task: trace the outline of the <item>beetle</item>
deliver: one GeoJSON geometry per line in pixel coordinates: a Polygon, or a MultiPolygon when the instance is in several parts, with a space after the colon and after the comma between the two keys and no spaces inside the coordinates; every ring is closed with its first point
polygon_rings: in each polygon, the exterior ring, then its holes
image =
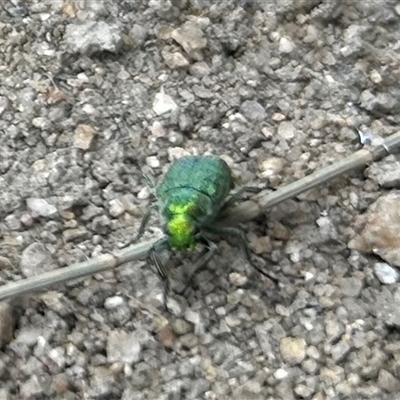
{"type": "MultiPolygon", "coordinates": [[[[259,188],[242,187],[229,196],[235,185],[233,179],[231,170],[225,161],[215,156],[185,156],[175,161],[171,166],[158,186],[150,181],[150,185],[154,192],[156,200],[147,210],[141,222],[135,241],[139,240],[142,236],[153,212],[158,209],[164,220],[163,230],[166,236],[155,243],[148,254],[164,284],[164,306],[167,310],[167,297],[170,289],[168,275],[159,255],[160,251],[169,250],[180,252],[194,249],[197,243],[205,244],[205,252],[195,265],[193,271],[188,280],[189,285],[194,275],[208,263],[217,251],[218,247],[210,238],[211,235],[216,235],[228,236],[237,238],[248,262],[258,271],[276,283],[276,279],[252,263],[250,250],[244,233],[241,229],[234,227],[217,227],[213,225],[220,213],[228,207],[245,192],[257,192],[259,188]]],[[[182,292],[187,289],[187,285],[182,292]]]]}

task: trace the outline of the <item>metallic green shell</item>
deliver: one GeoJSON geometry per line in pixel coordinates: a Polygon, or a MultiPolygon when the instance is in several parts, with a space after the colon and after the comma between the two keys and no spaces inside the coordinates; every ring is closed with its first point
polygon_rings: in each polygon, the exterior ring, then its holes
{"type": "Polygon", "coordinates": [[[180,159],[173,163],[156,191],[157,197],[164,214],[168,219],[168,214],[167,209],[170,204],[182,204],[193,202],[198,206],[196,216],[197,221],[205,221],[211,219],[218,213],[230,191],[234,185],[230,169],[224,160],[214,156],[188,156],[180,159]]]}

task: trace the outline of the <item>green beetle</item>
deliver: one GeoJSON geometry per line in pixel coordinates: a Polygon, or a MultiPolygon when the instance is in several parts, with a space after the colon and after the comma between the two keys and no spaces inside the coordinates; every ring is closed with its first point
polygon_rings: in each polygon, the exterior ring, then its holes
{"type": "Polygon", "coordinates": [[[198,242],[206,245],[206,251],[196,264],[189,280],[189,284],[193,275],[206,265],[217,251],[217,245],[211,241],[210,235],[232,236],[237,238],[249,263],[261,273],[276,282],[275,278],[266,273],[251,262],[251,254],[243,231],[237,228],[229,227],[213,227],[213,224],[222,210],[224,210],[246,191],[254,192],[260,190],[246,187],[240,189],[229,197],[229,193],[234,188],[234,184],[230,168],[221,158],[214,156],[186,156],[175,161],[165,175],[163,180],[159,186],[152,185],[155,192],[156,202],[151,205],[145,214],[142,221],[135,241],[139,239],[143,234],[152,212],[157,209],[164,218],[164,230],[166,237],[159,240],[152,248],[149,254],[164,284],[164,304],[165,308],[169,289],[169,282],[167,274],[159,254],[163,250],[169,250],[180,251],[193,249],[198,242]]]}

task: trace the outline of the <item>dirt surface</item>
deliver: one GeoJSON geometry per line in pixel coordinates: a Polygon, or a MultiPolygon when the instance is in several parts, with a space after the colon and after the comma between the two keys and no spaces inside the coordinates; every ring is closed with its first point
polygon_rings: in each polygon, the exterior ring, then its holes
{"type": "MultiPolygon", "coordinates": [[[[187,154],[215,154],[230,164],[238,184],[279,187],[361,148],[358,128],[364,142],[395,133],[400,121],[400,7],[397,1],[278,0],[274,1],[148,0],[135,1],[5,0],[0,6],[0,284],[45,272],[119,248],[133,237],[149,202],[149,192],[140,170],[160,177],[177,157],[187,154]]],[[[220,241],[220,251],[186,297],[173,293],[170,300],[171,316],[162,311],[162,287],[149,262],[141,261],[0,306],[0,399],[71,399],[176,400],[180,399],[281,400],[397,399],[400,388],[400,293],[394,252],[399,242],[385,236],[385,228],[372,234],[379,246],[390,246],[391,260],[385,259],[385,252],[365,243],[367,226],[379,224],[379,204],[391,204],[393,216],[384,223],[398,220],[398,160],[391,156],[365,173],[357,172],[274,208],[263,219],[245,225],[255,262],[275,274],[280,281],[278,288],[251,268],[233,242],[220,241]],[[370,209],[372,204],[390,191],[393,196],[370,209]],[[371,224],[359,219],[368,209],[371,224]]],[[[175,288],[190,268],[191,257],[174,257],[173,265],[186,264],[171,273],[175,288]]],[[[160,235],[161,220],[154,218],[146,238],[160,235]]],[[[398,239],[398,223],[389,230],[398,239]]]]}

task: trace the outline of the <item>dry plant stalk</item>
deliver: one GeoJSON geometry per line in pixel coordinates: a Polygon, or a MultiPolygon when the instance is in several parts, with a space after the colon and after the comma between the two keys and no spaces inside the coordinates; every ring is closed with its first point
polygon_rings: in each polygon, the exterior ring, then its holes
{"type": "MultiPolygon", "coordinates": [[[[381,145],[368,149],[364,148],[345,158],[321,169],[301,179],[287,185],[271,193],[262,192],[255,196],[252,200],[246,201],[228,210],[218,223],[231,225],[252,220],[261,215],[266,209],[284,201],[293,198],[306,191],[321,185],[334,178],[349,172],[369,165],[373,162],[378,161],[390,154],[400,151],[400,131],[386,138],[381,145]]],[[[151,248],[158,239],[135,244],[125,249],[97,257],[90,260],[52,271],[33,277],[9,283],[0,287],[0,300],[3,300],[42,290],[75,279],[98,273],[108,269],[114,268],[128,262],[145,258],[151,248]]]]}

